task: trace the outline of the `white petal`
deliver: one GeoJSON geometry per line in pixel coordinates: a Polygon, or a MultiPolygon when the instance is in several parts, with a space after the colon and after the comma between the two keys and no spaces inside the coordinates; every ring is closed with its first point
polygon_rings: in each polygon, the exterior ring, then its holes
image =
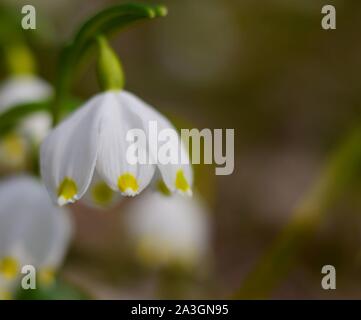
{"type": "Polygon", "coordinates": [[[66,252],[73,233],[73,225],[70,213],[64,208],[55,207],[53,206],[51,210],[47,209],[47,219],[44,215],[38,217],[42,221],[41,225],[33,226],[33,230],[37,232],[28,233],[25,239],[28,244],[26,247],[32,254],[32,258],[36,261],[39,268],[49,268],[56,270],[62,262],[66,252]],[[47,245],[41,245],[41,243],[45,241],[47,239],[47,245]],[[52,235],[49,237],[49,232],[52,235]]]}
{"type": "Polygon", "coordinates": [[[96,161],[98,143],[100,116],[100,108],[105,96],[101,94],[94,97],[53,130],[43,143],[41,147],[40,161],[41,163],[41,174],[47,188],[51,195],[52,199],[60,205],[73,202],[79,199],[86,191],[91,181],[96,161]]]}
{"type": "MultiPolygon", "coordinates": [[[[179,192],[191,195],[191,188],[193,181],[193,176],[191,164],[185,164],[181,163],[181,158],[190,158],[178,134],[177,144],[175,147],[178,151],[178,163],[174,164],[171,163],[167,164],[157,163],[157,166],[168,189],[172,191],[178,190],[179,192]]],[[[158,135],[162,129],[170,129],[177,132],[174,126],[170,122],[170,121],[152,107],[141,100],[134,95],[123,90],[120,94],[125,105],[135,113],[141,115],[143,119],[143,127],[149,136],[149,122],[152,121],[157,123],[158,135]]],[[[152,144],[150,152],[152,153],[154,159],[157,159],[157,153],[165,142],[160,142],[158,141],[156,150],[152,144]]]]}
{"type": "Polygon", "coordinates": [[[31,114],[31,115],[24,118],[18,125],[17,130],[27,138],[29,139],[31,143],[35,143],[37,145],[41,143],[43,139],[47,136],[51,128],[52,121],[51,117],[49,113],[44,111],[40,111],[31,114]]]}
{"type": "Polygon", "coordinates": [[[30,213],[31,219],[24,226],[20,239],[22,248],[24,252],[29,259],[31,259],[25,263],[32,264],[39,269],[46,267],[55,270],[58,268],[63,259],[69,244],[73,231],[73,225],[70,213],[64,208],[60,208],[53,205],[49,199],[45,189],[42,188],[42,198],[37,205],[37,209],[35,212],[35,206],[33,203],[33,212],[30,213]],[[44,199],[45,194],[48,199],[44,199]]]}
{"type": "Polygon", "coordinates": [[[198,197],[190,198],[185,197],[175,194],[171,196],[166,196],[152,191],[148,191],[143,194],[135,202],[130,202],[124,212],[128,229],[133,240],[137,244],[142,246],[140,253],[142,253],[147,257],[152,257],[154,263],[167,263],[174,259],[185,260],[191,262],[196,262],[204,258],[208,251],[210,236],[210,223],[207,209],[203,202],[198,197]]]}
{"type": "Polygon", "coordinates": [[[50,85],[43,80],[37,77],[33,76],[15,76],[10,78],[3,83],[0,88],[0,113],[5,111],[18,104],[30,102],[39,101],[50,97],[53,91],[50,85]]]}
{"type": "Polygon", "coordinates": [[[72,225],[65,209],[56,207],[52,204],[44,187],[34,178],[26,176],[19,177],[10,179],[0,184],[0,202],[2,205],[0,208],[0,258],[7,257],[15,258],[20,267],[26,264],[30,264],[40,268],[44,265],[56,268],[61,261],[68,246],[69,240],[71,235],[72,225]]]}
{"type": "Polygon", "coordinates": [[[134,129],[143,129],[142,115],[133,110],[129,105],[124,105],[121,93],[113,92],[108,92],[102,107],[102,118],[100,130],[98,157],[96,168],[100,176],[113,190],[120,190],[123,195],[134,196],[143,190],[149,183],[154,173],[154,165],[149,164],[129,163],[126,156],[127,150],[131,143],[126,140],[127,130],[134,129]]]}
{"type": "Polygon", "coordinates": [[[22,229],[20,225],[15,222],[19,221],[24,221],[23,218],[25,219],[25,223],[30,218],[28,214],[29,203],[33,197],[36,201],[38,197],[36,188],[34,188],[33,180],[27,177],[19,177],[6,180],[0,184],[0,204],[1,202],[0,211],[0,257],[4,257],[10,255],[13,247],[15,247],[22,229]]]}

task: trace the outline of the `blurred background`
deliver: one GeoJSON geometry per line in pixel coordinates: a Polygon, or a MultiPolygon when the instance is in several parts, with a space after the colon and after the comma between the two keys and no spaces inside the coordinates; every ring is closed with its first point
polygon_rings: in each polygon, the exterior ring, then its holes
{"type": "MultiPolygon", "coordinates": [[[[312,224],[312,231],[297,235],[297,247],[287,249],[290,255],[272,254],[272,246],[279,241],[288,243],[289,233],[280,237],[292,222],[304,200],[318,182],[335,151],[347,139],[349,132],[360,125],[361,83],[361,43],[359,39],[361,27],[361,2],[356,0],[271,0],[263,1],[241,0],[163,0],[169,11],[166,18],[142,22],[123,31],[111,41],[122,60],[126,75],[126,88],[154,106],[181,127],[235,129],[235,172],[229,176],[215,176],[214,167],[195,165],[197,197],[190,203],[174,205],[185,214],[173,219],[185,220],[178,224],[164,222],[173,210],[168,205],[146,203],[149,193],[120,203],[105,211],[79,203],[70,206],[75,226],[74,236],[58,276],[95,299],[152,298],[223,298],[264,297],[262,285],[251,285],[259,272],[265,281],[274,277],[266,293],[267,298],[361,298],[361,220],[360,183],[353,181],[312,224]],[[161,242],[165,245],[175,233],[179,244],[183,238],[193,239],[183,246],[194,252],[187,257],[172,258],[172,244],[162,259],[159,247],[143,248],[142,241],[152,243],[140,235],[148,228],[136,227],[143,222],[149,226],[155,220],[141,217],[142,210],[149,211],[169,232],[161,242]],[[321,7],[326,4],[334,4],[337,10],[337,30],[326,31],[321,28],[321,7]],[[337,289],[325,291],[321,288],[322,265],[334,265],[337,272],[337,289]],[[279,276],[272,272],[275,259],[277,264],[289,266],[279,276]],[[167,207],[163,216],[154,211],[167,207]],[[250,296],[244,288],[253,288],[250,296]]],[[[54,84],[58,56],[61,48],[85,19],[105,7],[123,1],[87,0],[31,0],[37,11],[37,30],[22,32],[37,62],[39,75],[49,83],[54,84]]],[[[95,57],[80,70],[74,83],[73,94],[84,101],[99,91],[95,71],[95,57]]],[[[15,13],[21,22],[20,7],[30,1],[1,0],[2,11],[15,13]]],[[[6,79],[7,71],[2,65],[1,78],[6,79]]],[[[10,171],[2,170],[2,176],[6,177],[10,171]]]]}

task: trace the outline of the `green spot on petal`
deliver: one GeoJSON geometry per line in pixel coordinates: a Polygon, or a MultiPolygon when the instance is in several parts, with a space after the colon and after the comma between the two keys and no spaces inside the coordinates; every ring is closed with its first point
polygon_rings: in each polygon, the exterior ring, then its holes
{"type": "Polygon", "coordinates": [[[175,185],[176,189],[177,189],[183,193],[187,193],[187,194],[191,193],[191,190],[189,185],[184,175],[184,173],[182,169],[180,169],[179,171],[178,169],[176,176],[175,185]]]}
{"type": "Polygon", "coordinates": [[[138,182],[137,181],[133,174],[129,173],[124,173],[126,174],[121,175],[118,180],[118,187],[120,191],[129,195],[135,195],[139,188],[138,182]]]}
{"type": "Polygon", "coordinates": [[[113,197],[113,191],[107,186],[105,182],[101,181],[101,182],[96,183],[93,187],[91,191],[92,198],[95,203],[99,205],[106,205],[110,203],[113,197]]]}
{"type": "Polygon", "coordinates": [[[19,270],[19,264],[17,260],[15,258],[11,257],[4,257],[4,258],[0,260],[0,274],[4,277],[8,279],[13,279],[16,277],[19,270]]]}
{"type": "Polygon", "coordinates": [[[73,201],[78,192],[78,189],[76,184],[74,180],[68,177],[66,177],[60,185],[58,189],[58,201],[60,205],[66,204],[67,203],[73,201]]]}
{"type": "Polygon", "coordinates": [[[46,267],[48,268],[43,268],[43,269],[39,271],[39,283],[44,286],[48,286],[52,285],[55,281],[55,269],[51,267],[46,267]]]}

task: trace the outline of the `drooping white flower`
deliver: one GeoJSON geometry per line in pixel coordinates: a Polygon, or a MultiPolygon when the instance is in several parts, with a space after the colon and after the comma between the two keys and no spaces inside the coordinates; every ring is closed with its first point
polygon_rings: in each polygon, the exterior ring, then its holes
{"type": "Polygon", "coordinates": [[[182,263],[185,265],[195,265],[207,256],[210,238],[210,222],[208,212],[205,206],[198,197],[183,197],[177,194],[169,196],[152,191],[147,191],[136,200],[129,203],[124,213],[126,221],[126,226],[136,251],[136,256],[141,262],[151,266],[160,266],[175,262],[182,263]]]}
{"type": "Polygon", "coordinates": [[[14,171],[24,169],[27,165],[28,160],[31,160],[31,152],[33,151],[33,147],[38,147],[42,141],[50,131],[52,122],[50,114],[45,111],[39,111],[27,116],[23,118],[15,128],[0,138],[0,168],[5,171],[14,171]]]}
{"type": "Polygon", "coordinates": [[[18,76],[13,76],[3,82],[0,87],[0,113],[4,112],[10,109],[14,106],[19,104],[38,101],[48,98],[52,95],[52,89],[50,85],[46,82],[38,77],[31,75],[16,75],[18,76]]]}
{"type": "MultiPolygon", "coordinates": [[[[187,194],[191,194],[192,170],[190,165],[181,163],[174,164],[170,163],[166,164],[148,162],[143,164],[138,163],[130,164],[126,157],[127,150],[131,143],[127,138],[127,133],[132,129],[141,129],[149,138],[149,122],[156,123],[159,130],[168,129],[176,130],[167,119],[153,108],[129,92],[122,90],[114,90],[101,93],[95,96],[51,132],[41,146],[41,173],[46,186],[54,201],[61,205],[74,202],[82,197],[88,189],[95,172],[113,191],[118,191],[127,196],[133,196],[141,192],[150,182],[157,167],[166,185],[170,191],[179,191],[187,194]]],[[[154,150],[160,148],[141,146],[143,152],[147,158],[157,159],[157,155],[154,150]]],[[[178,136],[177,147],[183,155],[187,153],[178,136]]],[[[158,142],[161,145],[168,142],[158,142]]]]}
{"type": "MultiPolygon", "coordinates": [[[[23,118],[13,130],[0,138],[0,168],[6,171],[8,170],[13,171],[23,169],[26,165],[28,158],[28,154],[33,145],[39,145],[48,133],[51,127],[51,118],[49,113],[45,111],[33,113],[23,118]]],[[[45,100],[51,96],[52,92],[51,86],[41,79],[32,75],[23,76],[18,75],[11,77],[0,85],[0,114],[9,110],[13,107],[19,104],[45,100]]]]}
{"type": "Polygon", "coordinates": [[[69,214],[65,209],[54,206],[51,202],[45,189],[37,179],[29,176],[17,176],[0,183],[0,297],[6,298],[20,287],[21,269],[25,264],[35,266],[38,282],[46,285],[52,281],[54,273],[60,265],[66,252],[72,232],[72,225],[69,214]]]}
{"type": "Polygon", "coordinates": [[[45,111],[39,111],[27,116],[21,120],[16,129],[16,131],[26,138],[30,143],[34,143],[35,145],[39,145],[45,138],[51,130],[52,120],[49,112],[45,111]]]}

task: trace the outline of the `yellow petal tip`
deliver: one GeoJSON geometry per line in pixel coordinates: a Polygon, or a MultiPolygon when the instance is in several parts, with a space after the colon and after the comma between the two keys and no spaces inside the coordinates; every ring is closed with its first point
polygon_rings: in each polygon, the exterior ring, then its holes
{"type": "Polygon", "coordinates": [[[18,260],[12,257],[4,257],[4,258],[0,260],[0,274],[7,279],[14,279],[17,275],[19,271],[19,265],[18,260]]]}
{"type": "Polygon", "coordinates": [[[179,169],[177,172],[175,182],[175,186],[178,191],[183,194],[190,196],[192,196],[192,191],[188,182],[186,178],[182,169],[179,169]]]}
{"type": "Polygon", "coordinates": [[[11,293],[6,291],[2,292],[0,292],[0,300],[12,300],[13,297],[11,293]]]}
{"type": "Polygon", "coordinates": [[[59,187],[58,190],[58,203],[61,207],[62,206],[66,204],[75,202],[77,199],[77,194],[78,190],[76,182],[72,179],[68,177],[66,177],[62,182],[59,187]]]}
{"type": "Polygon", "coordinates": [[[48,267],[41,270],[40,269],[39,276],[39,282],[44,286],[48,286],[52,285],[55,281],[55,269],[51,267],[48,267]]]}
{"type": "Polygon", "coordinates": [[[118,187],[121,192],[125,195],[130,196],[135,196],[137,193],[138,195],[139,186],[137,180],[132,173],[125,173],[118,178],[118,187]]]}
{"type": "Polygon", "coordinates": [[[91,190],[92,200],[93,198],[94,203],[98,205],[105,206],[111,203],[113,198],[113,191],[107,186],[105,182],[101,181],[95,184],[91,190]]]}

